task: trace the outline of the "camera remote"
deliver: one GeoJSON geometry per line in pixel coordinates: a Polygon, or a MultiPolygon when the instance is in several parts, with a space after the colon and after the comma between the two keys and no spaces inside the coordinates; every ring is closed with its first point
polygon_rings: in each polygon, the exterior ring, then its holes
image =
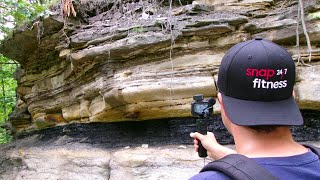
{"type": "MultiPolygon", "coordinates": [[[[207,133],[207,120],[205,119],[198,119],[196,123],[196,128],[197,132],[202,133],[200,134],[206,135],[207,133]]],[[[199,144],[198,153],[199,157],[203,157],[203,158],[207,157],[207,150],[202,146],[201,141],[198,140],[198,146],[199,144]]]]}

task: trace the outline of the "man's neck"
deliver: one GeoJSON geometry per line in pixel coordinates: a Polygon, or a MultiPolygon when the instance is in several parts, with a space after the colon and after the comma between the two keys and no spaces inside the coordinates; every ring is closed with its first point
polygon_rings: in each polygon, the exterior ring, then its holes
{"type": "Polygon", "coordinates": [[[275,131],[268,133],[257,132],[254,130],[247,127],[240,127],[235,129],[233,133],[236,146],[236,151],[240,154],[245,155],[249,157],[278,157],[291,156],[306,153],[307,149],[295,142],[292,137],[289,127],[278,127],[275,131]]]}

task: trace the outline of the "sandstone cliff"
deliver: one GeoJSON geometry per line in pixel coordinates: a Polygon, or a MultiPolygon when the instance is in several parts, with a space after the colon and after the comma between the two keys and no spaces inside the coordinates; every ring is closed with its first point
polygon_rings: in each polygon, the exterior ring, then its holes
{"type": "MultiPolygon", "coordinates": [[[[167,0],[159,3],[144,1],[136,1],[119,4],[119,1],[100,1],[75,1],[74,6],[77,12],[77,17],[70,17],[66,21],[56,12],[37,23],[44,26],[22,27],[16,30],[12,37],[1,43],[0,53],[19,62],[22,66],[15,74],[18,81],[17,93],[19,98],[15,109],[9,118],[12,128],[19,132],[78,122],[84,123],[93,122],[130,121],[190,116],[190,105],[193,95],[201,93],[207,96],[217,96],[214,83],[220,62],[226,50],[236,43],[260,36],[286,47],[297,62],[299,54],[309,66],[297,66],[298,75],[296,88],[301,109],[309,109],[320,110],[320,55],[319,51],[320,35],[320,20],[308,18],[308,14],[320,10],[320,4],[314,0],[304,1],[305,20],[313,51],[311,62],[308,61],[307,44],[300,22],[298,30],[300,41],[299,52],[296,46],[296,35],[298,2],[294,1],[264,0],[210,0],[201,0],[192,2],[182,1],[182,5],[177,1],[170,10],[167,0]]],[[[214,110],[219,111],[218,103],[214,110]]]]}

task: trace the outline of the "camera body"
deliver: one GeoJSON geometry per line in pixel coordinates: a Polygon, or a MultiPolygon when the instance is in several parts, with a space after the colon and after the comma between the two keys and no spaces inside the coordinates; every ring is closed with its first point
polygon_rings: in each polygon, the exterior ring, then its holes
{"type": "Polygon", "coordinates": [[[200,117],[206,117],[211,114],[213,113],[213,106],[215,103],[216,102],[215,99],[211,98],[207,100],[204,100],[203,94],[197,94],[199,95],[194,95],[193,98],[194,101],[191,104],[191,112],[193,116],[200,117]]]}

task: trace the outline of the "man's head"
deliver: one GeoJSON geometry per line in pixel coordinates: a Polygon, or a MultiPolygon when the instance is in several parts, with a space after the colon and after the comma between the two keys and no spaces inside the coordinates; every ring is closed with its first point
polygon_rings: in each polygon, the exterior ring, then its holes
{"type": "Polygon", "coordinates": [[[227,117],[233,123],[242,126],[254,126],[303,125],[303,120],[301,114],[296,104],[292,95],[293,88],[295,81],[295,65],[290,55],[286,50],[274,43],[264,40],[261,37],[256,39],[240,43],[234,46],[227,52],[222,60],[218,75],[218,86],[223,102],[223,108],[227,117]]]}

